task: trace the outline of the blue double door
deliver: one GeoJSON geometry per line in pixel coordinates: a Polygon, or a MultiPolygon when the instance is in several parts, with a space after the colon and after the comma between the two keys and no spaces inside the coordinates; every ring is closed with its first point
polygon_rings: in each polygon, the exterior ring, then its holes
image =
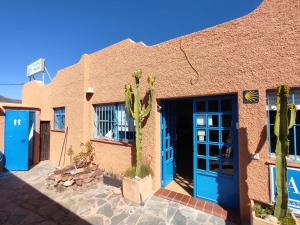
{"type": "Polygon", "coordinates": [[[29,164],[33,163],[34,157],[34,148],[35,126],[35,112],[31,111],[21,110],[5,110],[5,120],[4,143],[5,169],[9,170],[16,171],[29,169],[29,164]]]}
{"type": "MultiPolygon", "coordinates": [[[[235,96],[216,96],[212,97],[195,98],[191,104],[193,104],[193,113],[189,116],[193,118],[193,150],[193,157],[189,163],[193,162],[193,181],[194,189],[193,193],[195,197],[210,201],[221,205],[227,208],[238,210],[239,206],[238,169],[237,128],[237,101],[235,96]]],[[[162,110],[162,118],[161,123],[162,129],[161,133],[162,149],[162,186],[167,186],[174,178],[176,170],[176,110],[186,110],[184,109],[176,108],[176,102],[164,102],[162,110]]]]}

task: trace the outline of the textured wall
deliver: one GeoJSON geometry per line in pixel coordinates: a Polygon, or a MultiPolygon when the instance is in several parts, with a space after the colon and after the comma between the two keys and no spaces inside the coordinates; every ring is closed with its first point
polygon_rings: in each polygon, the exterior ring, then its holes
{"type": "MultiPolygon", "coordinates": [[[[51,120],[53,116],[52,107],[66,106],[66,123],[69,128],[68,144],[77,148],[80,141],[85,141],[92,138],[93,120],[93,104],[117,102],[124,101],[123,92],[125,83],[132,82],[131,72],[139,68],[145,73],[140,84],[145,93],[147,74],[154,73],[157,78],[155,86],[155,100],[170,98],[215,95],[233,93],[238,96],[240,190],[241,216],[247,220],[249,209],[249,198],[254,198],[265,201],[269,201],[268,170],[266,163],[269,159],[266,140],[266,128],[265,93],[267,89],[273,88],[279,83],[286,83],[292,87],[300,86],[300,57],[299,53],[300,27],[299,0],[265,0],[257,9],[248,15],[224,24],[153,46],[147,46],[127,40],[121,42],[89,55],[84,55],[78,63],[59,72],[50,85],[43,86],[36,82],[24,85],[23,94],[23,102],[42,108],[41,118],[51,120]],[[247,105],[242,103],[242,93],[243,89],[260,89],[260,100],[258,104],[247,105]],[[259,151],[261,159],[253,162],[250,157],[250,152],[259,151]],[[86,98],[85,91],[88,87],[93,87],[95,92],[91,99],[86,98]],[[38,92],[40,97],[35,97],[38,92]]],[[[159,114],[154,103],[152,112],[143,130],[143,142],[144,154],[151,158],[154,172],[154,189],[158,188],[160,184],[160,157],[159,114]]],[[[130,148],[126,146],[95,142],[97,159],[105,168],[120,171],[129,166],[130,148]],[[123,162],[116,165],[116,161],[123,162]]],[[[51,132],[51,159],[57,160],[65,133],[51,132]]]]}

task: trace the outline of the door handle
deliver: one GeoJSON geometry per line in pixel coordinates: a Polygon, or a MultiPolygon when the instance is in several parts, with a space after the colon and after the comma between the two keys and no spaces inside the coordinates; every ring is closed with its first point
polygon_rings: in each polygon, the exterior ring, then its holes
{"type": "Polygon", "coordinates": [[[22,139],[21,142],[21,143],[25,143],[26,141],[26,139],[22,139]]]}

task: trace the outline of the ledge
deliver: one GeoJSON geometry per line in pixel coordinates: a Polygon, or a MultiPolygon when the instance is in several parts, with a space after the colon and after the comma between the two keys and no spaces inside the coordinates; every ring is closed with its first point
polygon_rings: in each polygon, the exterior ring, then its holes
{"type": "MultiPolygon", "coordinates": [[[[287,166],[289,167],[296,168],[300,168],[300,162],[287,161],[287,166]]],[[[270,165],[274,165],[276,164],[276,160],[274,159],[268,159],[266,162],[266,164],[270,165]]]]}
{"type": "Polygon", "coordinates": [[[54,132],[65,133],[65,130],[64,130],[53,129],[49,131],[54,132]]]}
{"type": "Polygon", "coordinates": [[[97,142],[116,145],[131,147],[136,145],[133,144],[120,141],[109,140],[105,139],[101,139],[93,138],[95,139],[90,139],[90,141],[95,142],[97,142]]]}

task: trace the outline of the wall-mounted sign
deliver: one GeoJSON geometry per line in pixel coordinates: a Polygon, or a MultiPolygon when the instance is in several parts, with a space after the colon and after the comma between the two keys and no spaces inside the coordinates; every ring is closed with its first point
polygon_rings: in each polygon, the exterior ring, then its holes
{"type": "Polygon", "coordinates": [[[244,91],[243,92],[243,103],[245,104],[249,104],[258,103],[259,101],[259,91],[257,90],[246,90],[244,91]]]}
{"type": "MultiPolygon", "coordinates": [[[[288,191],[288,206],[295,214],[296,215],[300,216],[300,169],[292,168],[287,167],[287,171],[288,191]]],[[[274,165],[270,165],[272,166],[269,166],[270,176],[270,190],[271,200],[274,204],[275,203],[276,183],[276,168],[274,165]]]]}
{"type": "Polygon", "coordinates": [[[45,70],[45,59],[42,58],[38,60],[27,66],[27,76],[30,77],[38,73],[43,73],[45,70]]]}

